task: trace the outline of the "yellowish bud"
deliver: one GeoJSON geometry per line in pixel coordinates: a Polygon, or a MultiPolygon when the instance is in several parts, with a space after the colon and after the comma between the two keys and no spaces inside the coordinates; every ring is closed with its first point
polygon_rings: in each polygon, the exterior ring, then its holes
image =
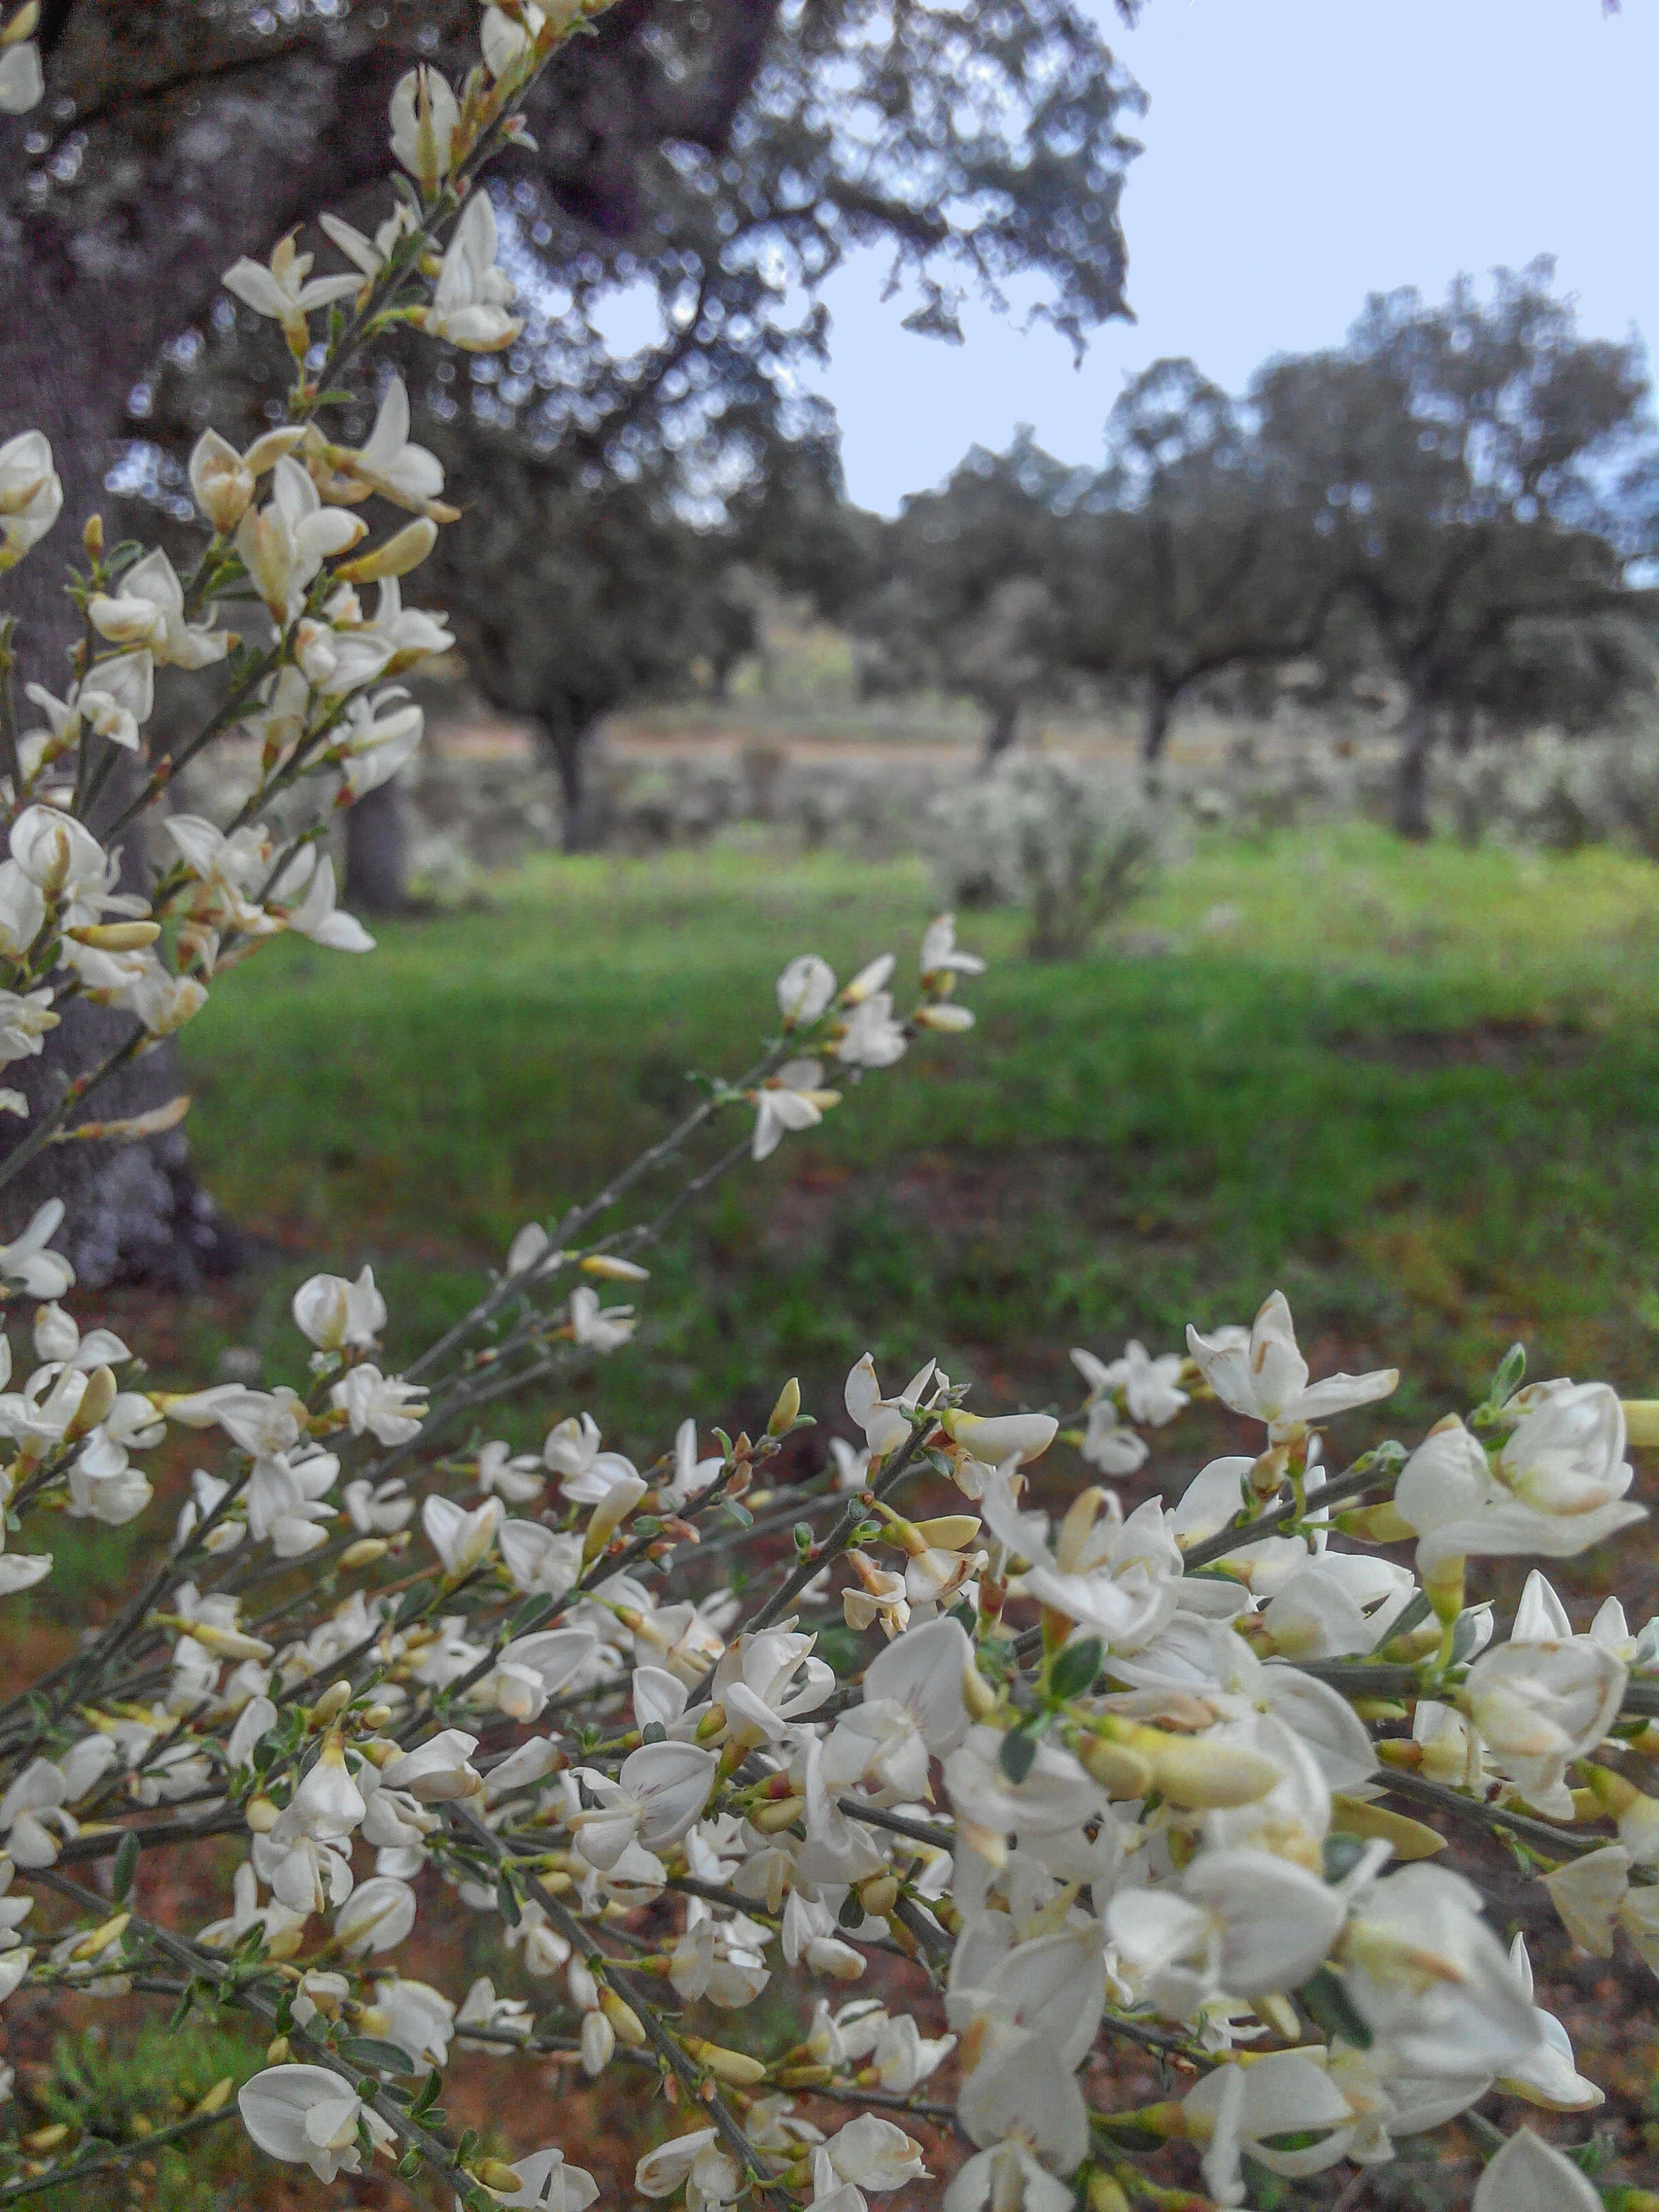
{"type": "Polygon", "coordinates": [[[1152,1771],[1149,1762],[1136,1751],[1099,1737],[1090,1736],[1079,1742],[1078,1755],[1086,1771],[1115,1800],[1130,1800],[1146,1796],[1152,1786],[1152,1771]]]}
{"type": "Polygon", "coordinates": [[[335,574],[343,580],[355,584],[399,577],[408,574],[426,561],[437,540],[437,525],[423,515],[410,522],[379,546],[340,566],[335,574]]]}
{"type": "Polygon", "coordinates": [[[805,1800],[796,1795],[779,1799],[769,1800],[750,1814],[751,1825],[763,1833],[774,1834],[787,1829],[800,1817],[805,1800]]]}
{"type": "Polygon", "coordinates": [[[131,1922],[131,1912],[123,1912],[115,1916],[91,1932],[76,1945],[70,1955],[75,1961],[88,1961],[95,1958],[118,1941],[131,1922]]]}
{"type": "Polygon", "coordinates": [[[66,1436],[71,1439],[84,1436],[103,1421],[113,1406],[119,1388],[112,1368],[101,1365],[92,1371],[75,1415],[66,1431],[66,1436]]]}
{"type": "Polygon", "coordinates": [[[228,2075],[218,2080],[192,2109],[191,2118],[203,2118],[222,2110],[228,2102],[234,2086],[234,2076],[228,2075]]]}
{"type": "Polygon", "coordinates": [[[83,546],[88,556],[94,561],[100,557],[104,549],[105,535],[101,515],[94,514],[88,517],[83,527],[82,537],[83,546]]]}
{"type": "Polygon", "coordinates": [[[1393,1844],[1395,1860],[1402,1863],[1431,1857],[1446,1848],[1446,1839],[1425,1824],[1371,1802],[1338,1793],[1333,1796],[1333,1826],[1335,1830],[1370,1839],[1384,1839],[1393,1844]]]}
{"type": "Polygon", "coordinates": [[[1651,1448],[1659,1445],[1659,1399],[1623,1401],[1621,1404],[1626,1423],[1627,1443],[1636,1448],[1651,1448]]]}
{"type": "Polygon", "coordinates": [[[477,2178],[488,2190],[498,2194],[521,2192],[524,2186],[522,2177],[514,2167],[500,2160],[492,2157],[484,2159],[476,2170],[477,2178]]]}
{"type": "Polygon", "coordinates": [[[287,2063],[290,2055],[290,2045],[288,2037],[279,2035],[272,2039],[267,2047],[265,2057],[270,2064],[278,2065],[287,2063]]]}
{"type": "Polygon", "coordinates": [[[600,1989],[600,2008],[619,2040],[635,2049],[643,2046],[647,2039],[645,2029],[635,2010],[609,1986],[600,1989]]]}
{"type": "Polygon", "coordinates": [[[270,1797],[261,1795],[250,1799],[245,1809],[246,1824],[252,1832],[259,1834],[269,1833],[279,1816],[279,1808],[270,1797]]]}
{"type": "Polygon", "coordinates": [[[635,1262],[610,1255],[594,1254],[586,1256],[580,1263],[580,1271],[602,1279],[635,1283],[649,1279],[650,1271],[635,1262]]]}
{"type": "Polygon", "coordinates": [[[768,1433],[775,1437],[784,1434],[793,1424],[799,1415],[801,1402],[801,1393],[799,1380],[792,1377],[780,1392],[769,1420],[768,1433]]]}
{"type": "Polygon", "coordinates": [[[950,1514],[915,1523],[915,1527],[930,1547],[947,1551],[960,1550],[970,1543],[980,1529],[981,1522],[976,1516],[963,1514],[950,1514]]]}
{"type": "Polygon", "coordinates": [[[875,1917],[885,1917],[892,1910],[898,1899],[900,1885],[891,1874],[872,1878],[858,1887],[859,1900],[867,1914],[875,1917]]]}
{"type": "Polygon", "coordinates": [[[85,925],[74,927],[66,933],[73,940],[94,949],[114,952],[142,950],[155,941],[161,933],[159,923],[143,920],[118,923],[85,925]]]}
{"type": "Polygon", "coordinates": [[[736,2087],[750,2087],[765,2079],[767,2069],[764,2062],[695,2037],[686,2037],[683,2046],[693,2061],[720,2080],[736,2087]]]}
{"type": "Polygon", "coordinates": [[[320,1728],[335,1720],[350,1703],[353,1689],[349,1681],[337,1680],[324,1692],[311,1709],[312,1725],[320,1728]]]}
{"type": "Polygon", "coordinates": [[[339,1564],[343,1569],[350,1571],[368,1566],[387,1554],[391,1547],[386,1539],[368,1536],[356,1541],[341,1554],[339,1564]]]}

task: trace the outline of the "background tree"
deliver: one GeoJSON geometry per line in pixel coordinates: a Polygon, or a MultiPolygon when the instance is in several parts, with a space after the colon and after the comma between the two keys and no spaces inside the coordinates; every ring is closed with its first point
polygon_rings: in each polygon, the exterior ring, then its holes
{"type": "Polygon", "coordinates": [[[1060,681],[1062,654],[1055,581],[1059,520],[1078,482],[1078,473],[1037,447],[1027,427],[1002,454],[975,447],[939,490],[909,496],[881,538],[881,580],[851,615],[865,689],[873,693],[933,689],[970,699],[986,715],[986,759],[994,760],[1015,742],[1022,708],[1060,681]]]}
{"type": "Polygon", "coordinates": [[[1624,587],[1625,559],[1648,540],[1642,465],[1651,447],[1645,373],[1637,344],[1580,338],[1571,306],[1552,293],[1553,263],[1539,259],[1520,272],[1496,271],[1489,299],[1461,277],[1441,306],[1430,307],[1412,289],[1373,297],[1342,349],[1270,362],[1252,387],[1265,463],[1324,546],[1339,587],[1364,615],[1382,659],[1408,694],[1396,789],[1395,823],[1405,836],[1426,836],[1428,762],[1441,725],[1515,624],[1543,619],[1568,626],[1637,605],[1624,587]]]}
{"type": "Polygon", "coordinates": [[[1143,698],[1142,758],[1151,769],[1162,759],[1176,708],[1195,684],[1229,670],[1289,660],[1305,652],[1321,627],[1330,597],[1329,569],[1297,514],[1279,471],[1260,449],[1235,404],[1185,358],[1159,360],[1129,384],[1108,417],[1106,465],[1072,503],[1055,556],[1067,661],[1076,669],[1102,678],[1132,681],[1143,698]]]}

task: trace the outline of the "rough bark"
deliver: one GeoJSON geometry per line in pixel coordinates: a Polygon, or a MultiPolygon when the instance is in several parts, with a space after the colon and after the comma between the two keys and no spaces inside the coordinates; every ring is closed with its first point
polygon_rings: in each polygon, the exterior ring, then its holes
{"type": "Polygon", "coordinates": [[[385,916],[407,912],[410,902],[407,873],[407,829],[404,800],[396,778],[368,793],[346,813],[345,904],[355,911],[385,916]]]}
{"type": "Polygon", "coordinates": [[[1420,694],[1413,694],[1402,734],[1395,775],[1395,829],[1401,836],[1416,842],[1425,842],[1432,834],[1432,826],[1428,806],[1428,772],[1436,734],[1434,709],[1420,694]]]}

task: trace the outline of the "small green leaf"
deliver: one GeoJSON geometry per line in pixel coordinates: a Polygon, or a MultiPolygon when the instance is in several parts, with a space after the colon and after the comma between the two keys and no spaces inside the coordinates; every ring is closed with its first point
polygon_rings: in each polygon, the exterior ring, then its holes
{"type": "Polygon", "coordinates": [[[1327,1837],[1323,1845],[1323,1875],[1327,1882],[1336,1883],[1343,1880],[1364,1856],[1369,1845],[1362,1839],[1352,1835],[1339,1833],[1327,1837]]]}
{"type": "Polygon", "coordinates": [[[554,1612],[557,1601],[549,1594],[539,1594],[526,1600],[512,1616],[508,1627],[508,1638],[514,1638],[531,1632],[554,1612]]]}
{"type": "Polygon", "coordinates": [[[1000,1751],[1000,1764],[1006,1778],[1017,1786],[1024,1782],[1030,1772],[1036,1759],[1037,1747],[1036,1738],[1026,1730],[1014,1730],[1005,1735],[1000,1751]]]}
{"type": "Polygon", "coordinates": [[[520,1905],[510,1876],[504,1871],[495,1885],[498,1908],[504,1921],[511,1927],[518,1927],[521,1916],[520,1905]]]}
{"type": "Polygon", "coordinates": [[[1065,1646],[1053,1661],[1048,1676],[1051,1697],[1058,1703],[1088,1693],[1099,1674],[1103,1654],[1100,1638],[1091,1637],[1065,1646]]]}
{"type": "Polygon", "coordinates": [[[430,1582],[422,1581],[413,1585],[404,1595],[395,1615],[395,1625],[401,1626],[416,1618],[429,1605],[434,1593],[430,1582]]]}
{"type": "Polygon", "coordinates": [[[1371,2031],[1355,2008],[1344,1984],[1328,1966],[1322,1966],[1301,1988],[1301,1997],[1314,2022],[1331,2036],[1337,2037],[1362,2051],[1370,2049],[1373,2040],[1371,2031]]]}
{"type": "Polygon", "coordinates": [[[641,1732],[641,1742],[645,1745],[660,1743],[668,1740],[665,1728],[661,1723],[653,1722],[646,1724],[641,1732]]]}
{"type": "MultiPolygon", "coordinates": [[[[337,2045],[339,2055],[353,2066],[408,2075],[414,2070],[408,2054],[401,2046],[380,2038],[361,2036],[347,2036],[340,2039],[337,2045]]],[[[378,2082],[371,2084],[371,2090],[378,2089],[378,2082]]]]}
{"type": "Polygon", "coordinates": [[[111,1883],[112,1900],[118,1904],[125,1900],[131,1889],[139,1861],[142,1848],[138,1836],[131,1831],[123,1838],[116,1853],[111,1883]]]}
{"type": "Polygon", "coordinates": [[[1517,1341],[1511,1346],[1496,1369],[1489,1393],[1489,1401],[1497,1406],[1507,1401],[1520,1386],[1525,1373],[1527,1360],[1525,1346],[1517,1341]]]}
{"type": "Polygon", "coordinates": [[[860,1926],[866,1917],[866,1910],[854,1888],[849,1888],[838,1911],[836,1923],[844,1929],[853,1929],[860,1926]]]}

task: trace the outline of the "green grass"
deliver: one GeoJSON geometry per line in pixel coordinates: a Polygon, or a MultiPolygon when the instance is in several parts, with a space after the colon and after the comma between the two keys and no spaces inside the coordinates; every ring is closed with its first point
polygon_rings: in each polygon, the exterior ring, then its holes
{"type": "MultiPolygon", "coordinates": [[[[1632,1390],[1659,1382],[1659,1344],[1644,1316],[1659,1269],[1659,872],[1607,851],[1553,860],[1400,845],[1362,827],[1206,848],[1091,957],[1048,964],[1024,958],[1016,915],[965,916],[963,937],[992,957],[972,1036],[927,1041],[902,1066],[860,1085],[820,1131],[731,1181],[658,1256],[639,1347],[605,1364],[576,1393],[629,1447],[656,1450],[682,1413],[751,1421],[791,1371],[823,1414],[848,1363],[867,1347],[905,1374],[930,1352],[981,1383],[981,1400],[1069,1400],[1067,1345],[1176,1344],[1183,1322],[1243,1319],[1276,1283],[1328,1363],[1397,1357],[1411,1376],[1395,1425],[1455,1401],[1516,1334],[1530,1340],[1535,1372],[1605,1372],[1632,1390]]],[[[359,961],[284,942],[223,984],[183,1042],[198,1101],[190,1127],[207,1179],[228,1209],[282,1249],[222,1327],[258,1346],[283,1342],[285,1295],[307,1267],[376,1261],[405,1351],[453,1312],[516,1226],[592,1190],[688,1101],[687,1070],[738,1072],[769,1022],[775,972],[797,950],[819,949],[842,971],[890,944],[908,960],[931,901],[924,868],[720,851],[648,860],[546,860],[504,884],[490,910],[385,928],[379,954],[359,961]]]]}

